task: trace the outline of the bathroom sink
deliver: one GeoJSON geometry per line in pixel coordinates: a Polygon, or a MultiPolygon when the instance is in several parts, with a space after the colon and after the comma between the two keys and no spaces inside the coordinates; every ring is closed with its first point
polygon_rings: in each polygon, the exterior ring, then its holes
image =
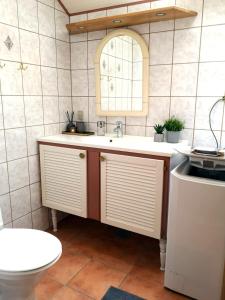
{"type": "Polygon", "coordinates": [[[162,143],[158,143],[154,142],[152,137],[136,136],[124,135],[123,137],[117,138],[117,136],[113,134],[108,134],[105,136],[95,136],[97,135],[89,136],[77,136],[58,134],[60,135],[50,136],[44,137],[39,139],[39,142],[44,142],[62,144],[67,145],[65,144],[72,145],[82,147],[96,148],[101,149],[120,151],[131,152],[154,155],[171,156],[177,152],[176,150],[179,146],[183,147],[188,145],[187,141],[183,141],[177,144],[162,143]]]}

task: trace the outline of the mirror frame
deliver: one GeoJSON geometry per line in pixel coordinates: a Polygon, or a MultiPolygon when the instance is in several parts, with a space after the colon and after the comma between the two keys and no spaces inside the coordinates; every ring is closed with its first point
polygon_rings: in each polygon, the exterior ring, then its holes
{"type": "Polygon", "coordinates": [[[94,65],[95,63],[96,95],[96,114],[100,116],[146,116],[148,113],[148,94],[149,72],[149,54],[148,47],[144,38],[133,30],[125,29],[118,29],[108,34],[102,39],[97,48],[94,65]],[[101,111],[101,91],[100,68],[100,60],[103,48],[112,38],[122,35],[126,35],[136,40],[136,41],[140,46],[142,53],[143,60],[142,67],[142,111],[101,111]]]}

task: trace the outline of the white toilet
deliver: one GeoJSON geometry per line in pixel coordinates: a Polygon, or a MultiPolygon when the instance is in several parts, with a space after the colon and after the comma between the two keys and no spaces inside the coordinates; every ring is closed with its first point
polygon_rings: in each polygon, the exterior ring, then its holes
{"type": "Polygon", "coordinates": [[[44,272],[46,270],[54,264],[60,258],[62,251],[62,246],[60,241],[52,235],[43,231],[31,229],[9,229],[3,228],[2,219],[0,209],[0,300],[35,300],[34,292],[34,288],[40,279],[44,272]]]}

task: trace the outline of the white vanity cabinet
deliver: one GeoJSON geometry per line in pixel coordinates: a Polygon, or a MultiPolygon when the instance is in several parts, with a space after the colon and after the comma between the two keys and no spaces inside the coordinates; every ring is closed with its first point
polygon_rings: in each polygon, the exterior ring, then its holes
{"type": "Polygon", "coordinates": [[[59,147],[47,145],[40,145],[41,178],[42,184],[42,201],[43,205],[53,209],[53,224],[54,222],[54,210],[58,210],[76,215],[78,216],[87,217],[87,175],[86,150],[78,150],[73,148],[59,147]]]}
{"type": "Polygon", "coordinates": [[[106,153],[101,153],[101,222],[155,238],[160,239],[163,190],[164,160],[153,159],[106,153]]]}

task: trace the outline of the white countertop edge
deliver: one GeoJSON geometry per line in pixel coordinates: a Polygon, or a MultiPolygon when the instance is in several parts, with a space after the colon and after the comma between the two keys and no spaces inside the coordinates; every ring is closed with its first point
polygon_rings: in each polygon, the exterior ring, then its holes
{"type": "MultiPolygon", "coordinates": [[[[167,157],[171,157],[179,152],[175,150],[181,146],[187,146],[187,141],[182,141],[176,144],[171,144],[163,142],[164,143],[157,143],[153,141],[151,137],[130,136],[124,136],[125,138],[129,137],[129,139],[134,139],[134,146],[135,144],[135,140],[142,140],[143,142],[148,141],[154,145],[159,147],[159,150],[153,149],[148,149],[146,145],[140,145],[140,147],[135,147],[137,146],[130,147],[125,144],[124,146],[113,144],[108,145],[103,143],[95,142],[93,137],[100,138],[98,136],[82,136],[82,140],[87,139],[88,142],[83,141],[79,141],[80,136],[73,136],[69,135],[59,134],[60,135],[49,136],[43,137],[38,139],[39,142],[43,142],[47,143],[67,145],[82,147],[89,148],[93,148],[106,150],[126,152],[142,154],[160,156],[167,157]]],[[[123,138],[119,140],[116,138],[110,136],[100,137],[101,138],[110,139],[115,139],[120,142],[123,138]]]]}

